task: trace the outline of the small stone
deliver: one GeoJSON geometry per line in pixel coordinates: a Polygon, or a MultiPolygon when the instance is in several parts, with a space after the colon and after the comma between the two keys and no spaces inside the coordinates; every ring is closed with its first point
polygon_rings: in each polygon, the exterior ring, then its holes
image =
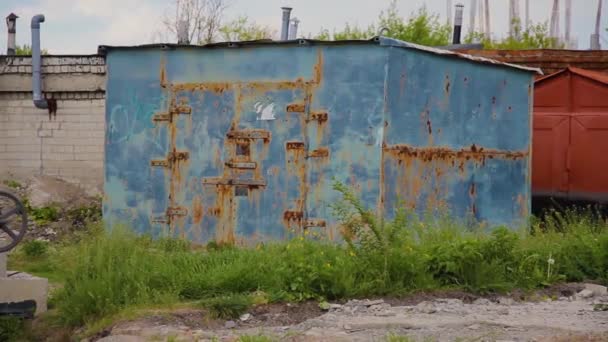
{"type": "Polygon", "coordinates": [[[592,291],[593,295],[597,297],[600,297],[608,295],[608,288],[604,286],[593,284],[585,284],[585,290],[587,290],[592,291]]]}
{"type": "Polygon", "coordinates": [[[503,305],[510,306],[514,304],[514,300],[511,298],[505,297],[503,297],[499,299],[499,304],[503,305]]]}
{"type": "Polygon", "coordinates": [[[434,306],[434,305],[428,302],[424,301],[416,305],[416,310],[419,312],[427,314],[432,314],[436,312],[437,312],[437,310],[434,306]]]}
{"type": "Polygon", "coordinates": [[[240,319],[243,323],[244,322],[248,321],[252,316],[251,314],[247,313],[246,313],[242,315],[241,314],[240,319]]]}
{"type": "Polygon", "coordinates": [[[226,322],[225,323],[225,328],[230,329],[232,329],[236,327],[237,326],[236,322],[235,322],[231,320],[226,322]]]}
{"type": "Polygon", "coordinates": [[[559,297],[558,301],[569,301],[569,298],[567,297],[559,297]]]}
{"type": "Polygon", "coordinates": [[[577,294],[578,299],[579,298],[581,298],[586,299],[591,298],[594,296],[594,292],[593,291],[588,289],[585,289],[581,291],[577,294]]]}
{"type": "Polygon", "coordinates": [[[339,304],[330,304],[329,306],[329,310],[332,311],[339,311],[343,309],[343,306],[339,304]]]}
{"type": "Polygon", "coordinates": [[[376,300],[365,300],[362,304],[366,305],[367,306],[372,306],[382,304],[384,303],[384,301],[383,299],[380,299],[376,300]]]}
{"type": "Polygon", "coordinates": [[[509,313],[509,309],[507,308],[502,307],[497,309],[497,313],[500,315],[508,315],[509,313]]]}
{"type": "Polygon", "coordinates": [[[477,330],[481,327],[480,326],[479,324],[475,324],[468,326],[468,329],[473,330],[477,330]]]}
{"type": "Polygon", "coordinates": [[[491,303],[491,301],[487,299],[483,298],[479,298],[472,303],[475,305],[490,305],[491,303]]]}
{"type": "Polygon", "coordinates": [[[347,324],[346,323],[343,327],[344,330],[351,330],[352,328],[352,326],[347,324]]]}

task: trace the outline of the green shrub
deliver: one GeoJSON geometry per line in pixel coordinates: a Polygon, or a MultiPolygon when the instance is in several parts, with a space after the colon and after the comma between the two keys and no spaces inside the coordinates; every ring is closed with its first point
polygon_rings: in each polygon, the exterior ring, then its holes
{"type": "Polygon", "coordinates": [[[25,255],[29,258],[38,258],[43,256],[47,254],[48,250],[48,242],[37,240],[28,241],[24,242],[22,248],[25,255]]]}
{"type": "Polygon", "coordinates": [[[201,305],[208,310],[211,317],[218,319],[237,319],[249,309],[252,304],[252,300],[250,296],[241,294],[234,294],[230,295],[226,295],[207,299],[201,301],[201,305]]]}
{"type": "Polygon", "coordinates": [[[91,222],[96,222],[101,220],[102,214],[101,205],[97,204],[90,204],[92,205],[83,206],[70,209],[65,213],[66,217],[74,224],[85,224],[91,222]]]}
{"type": "Polygon", "coordinates": [[[22,185],[18,182],[14,180],[4,180],[3,183],[6,186],[13,189],[18,189],[22,187],[22,185]]]}
{"type": "Polygon", "coordinates": [[[39,225],[46,225],[52,222],[56,222],[59,218],[60,214],[59,208],[57,206],[53,205],[41,207],[32,207],[27,198],[23,199],[23,203],[28,213],[30,219],[32,219],[39,225]]]}

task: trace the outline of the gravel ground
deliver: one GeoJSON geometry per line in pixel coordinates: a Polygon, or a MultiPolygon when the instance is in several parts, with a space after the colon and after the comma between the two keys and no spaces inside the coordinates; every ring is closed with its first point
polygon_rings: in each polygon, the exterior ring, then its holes
{"type": "Polygon", "coordinates": [[[102,342],[117,341],[235,341],[242,335],[264,335],[272,340],[291,341],[386,341],[389,333],[408,337],[414,341],[608,341],[608,311],[603,311],[608,305],[608,297],[605,287],[590,286],[588,290],[584,290],[573,296],[550,300],[531,302],[522,302],[511,297],[479,298],[469,303],[457,298],[437,298],[410,305],[394,306],[382,299],[368,300],[355,300],[342,304],[331,304],[328,310],[322,311],[309,303],[307,308],[292,305],[256,308],[239,320],[222,322],[205,320],[203,312],[180,313],[176,316],[164,314],[118,324],[106,332],[107,336],[97,340],[102,342]],[[179,319],[180,315],[190,319],[179,319]]]}

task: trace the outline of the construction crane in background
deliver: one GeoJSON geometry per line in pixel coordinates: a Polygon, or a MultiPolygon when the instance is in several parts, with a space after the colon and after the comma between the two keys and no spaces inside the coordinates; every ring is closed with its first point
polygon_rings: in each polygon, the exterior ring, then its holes
{"type": "Polygon", "coordinates": [[[559,24],[560,18],[559,0],[554,0],[553,3],[551,19],[550,24],[550,30],[549,34],[551,38],[558,39],[560,38],[560,28],[559,24]]]}

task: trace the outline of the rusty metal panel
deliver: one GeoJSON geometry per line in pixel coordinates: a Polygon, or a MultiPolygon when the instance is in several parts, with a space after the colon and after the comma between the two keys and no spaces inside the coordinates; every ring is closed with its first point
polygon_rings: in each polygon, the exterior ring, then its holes
{"type": "Polygon", "coordinates": [[[391,212],[402,194],[411,206],[421,210],[443,204],[457,217],[464,218],[471,211],[480,222],[518,226],[529,209],[529,101],[532,73],[489,63],[483,65],[461,58],[450,58],[411,48],[403,48],[391,41],[369,42],[364,44],[270,45],[229,48],[164,50],[159,48],[110,49],[107,56],[108,74],[104,218],[111,224],[123,222],[151,235],[180,235],[201,243],[210,241],[246,243],[288,238],[306,230],[322,238],[337,239],[339,227],[329,207],[341,196],[330,188],[334,178],[351,185],[366,205],[391,212]]]}
{"type": "Polygon", "coordinates": [[[387,102],[383,149],[383,203],[389,212],[401,201],[420,212],[435,212],[448,209],[453,217],[471,219],[491,225],[504,225],[515,227],[522,224],[530,213],[530,171],[531,99],[532,79],[531,74],[459,61],[450,61],[411,50],[406,53],[396,50],[391,52],[387,92],[387,102]]]}

